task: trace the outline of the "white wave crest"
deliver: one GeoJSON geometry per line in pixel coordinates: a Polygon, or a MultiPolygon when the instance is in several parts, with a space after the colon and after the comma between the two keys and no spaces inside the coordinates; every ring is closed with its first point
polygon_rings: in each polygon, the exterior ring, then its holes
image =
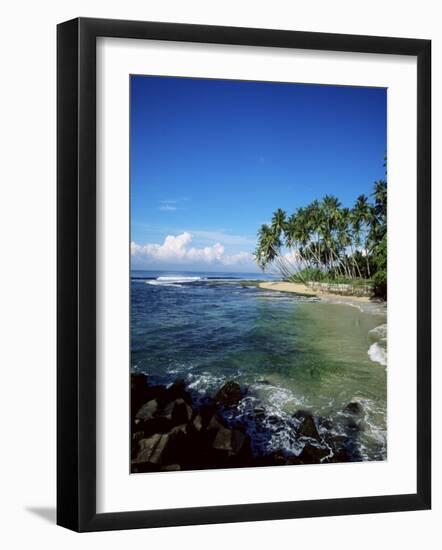
{"type": "Polygon", "coordinates": [[[156,279],[156,281],[162,282],[177,283],[188,283],[200,280],[202,280],[202,278],[197,276],[192,277],[182,276],[161,276],[156,279]]]}
{"type": "Polygon", "coordinates": [[[367,353],[372,361],[375,362],[379,363],[384,366],[388,365],[387,364],[387,351],[376,342],[370,346],[370,347],[367,353]]]}
{"type": "Polygon", "coordinates": [[[202,280],[205,280],[201,277],[193,276],[194,277],[182,276],[161,276],[153,280],[145,280],[146,284],[154,286],[182,287],[182,284],[191,283],[202,280]]]}
{"type": "Polygon", "coordinates": [[[149,285],[156,286],[176,287],[182,288],[181,287],[183,286],[180,284],[178,284],[174,282],[169,282],[154,280],[148,280],[144,282],[149,285]]]}

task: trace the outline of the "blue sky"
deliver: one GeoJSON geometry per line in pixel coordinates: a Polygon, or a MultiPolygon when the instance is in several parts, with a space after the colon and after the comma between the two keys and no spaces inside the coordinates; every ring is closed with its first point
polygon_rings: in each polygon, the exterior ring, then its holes
{"type": "Polygon", "coordinates": [[[269,221],[273,211],[280,207],[291,213],[294,209],[326,194],[335,194],[344,205],[351,206],[358,194],[370,193],[374,181],[384,176],[383,159],[386,149],[386,89],[163,77],[131,76],[131,128],[130,132],[132,269],[172,269],[206,271],[246,271],[257,270],[249,256],[255,246],[257,230],[261,224],[269,221]]]}

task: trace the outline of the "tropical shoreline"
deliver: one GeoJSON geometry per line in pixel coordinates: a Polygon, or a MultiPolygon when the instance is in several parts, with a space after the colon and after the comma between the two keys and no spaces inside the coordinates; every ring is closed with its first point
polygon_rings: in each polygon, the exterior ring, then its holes
{"type": "MultiPolygon", "coordinates": [[[[232,467],[294,463],[304,447],[304,440],[298,437],[301,412],[309,413],[326,442],[332,436],[349,437],[346,447],[350,453],[349,461],[385,459],[385,367],[384,339],[387,335],[379,330],[386,322],[384,304],[340,295],[318,296],[315,292],[300,285],[287,285],[291,292],[280,292],[281,279],[250,273],[147,273],[138,273],[132,284],[132,323],[131,360],[132,372],[149,376],[149,386],[140,406],[158,397],[160,402],[148,427],[134,421],[133,434],[144,440],[142,450],[134,440],[133,457],[133,472],[157,467],[147,455],[152,451],[155,464],[154,444],[158,441],[171,447],[161,459],[162,467],[180,464],[180,469],[198,469],[202,467],[232,467]],[[161,394],[180,378],[192,396],[192,416],[196,416],[202,405],[212,404],[217,393],[226,383],[235,382],[241,386],[241,401],[227,409],[215,407],[216,418],[212,423],[233,431],[221,431],[215,444],[215,428],[195,430],[190,419],[183,423],[188,427],[172,426],[168,406],[178,408],[173,414],[190,413],[181,403],[162,403],[161,394]],[[217,448],[222,436],[236,442],[247,436],[238,452],[233,447],[227,452],[217,448]],[[363,409],[359,418],[354,420],[344,408],[357,401],[363,409]],[[172,452],[175,444],[184,451],[189,446],[199,451],[190,455],[172,452]],[[271,283],[270,289],[259,287],[264,283],[271,283]],[[205,465],[201,463],[200,455],[205,457],[205,465]],[[274,453],[285,456],[275,459],[274,453]]],[[[318,442],[321,452],[329,447],[318,442]]],[[[308,447],[307,453],[318,452],[308,447]]],[[[303,455],[302,460],[314,460],[303,455]]]]}
{"type": "Polygon", "coordinates": [[[210,468],[229,468],[352,462],[364,461],[358,450],[357,438],[363,422],[364,406],[357,401],[349,402],[342,411],[347,423],[347,434],[338,434],[332,429],[333,423],[330,419],[314,416],[308,411],[300,409],[293,414],[294,426],[292,435],[299,443],[300,449],[298,453],[287,453],[281,448],[265,453],[253,452],[253,437],[242,422],[230,418],[229,411],[235,410],[247,394],[248,389],[231,380],[226,383],[212,396],[207,396],[203,403],[196,403],[193,395],[183,379],[177,379],[168,386],[152,384],[147,375],[140,373],[131,373],[131,473],[159,472],[186,470],[200,470],[210,468]]]}
{"type": "Polygon", "coordinates": [[[303,296],[318,297],[316,298],[325,299],[329,302],[336,301],[342,302],[343,300],[347,302],[369,303],[374,300],[367,296],[344,295],[320,290],[313,290],[308,286],[302,283],[296,283],[284,281],[271,282],[259,282],[258,287],[265,290],[269,290],[292,293],[303,296]]]}

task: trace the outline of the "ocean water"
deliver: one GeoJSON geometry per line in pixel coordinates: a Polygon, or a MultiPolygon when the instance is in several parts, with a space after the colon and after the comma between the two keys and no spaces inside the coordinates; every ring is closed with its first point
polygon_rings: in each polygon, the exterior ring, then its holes
{"type": "Polygon", "coordinates": [[[379,304],[323,302],[317,299],[260,289],[249,280],[272,278],[262,274],[161,272],[131,271],[131,367],[133,372],[145,372],[155,382],[167,384],[183,377],[198,400],[213,395],[225,381],[236,380],[247,389],[247,393],[238,406],[229,413],[229,421],[242,421],[250,433],[256,454],[275,450],[296,454],[302,450],[293,435],[298,420],[293,414],[300,409],[309,411],[324,422],[333,433],[347,436],[352,417],[344,410],[349,402],[358,401],[363,408],[358,431],[352,431],[356,460],[382,460],[386,458],[387,441],[386,410],[387,385],[386,357],[386,307],[379,304]]]}

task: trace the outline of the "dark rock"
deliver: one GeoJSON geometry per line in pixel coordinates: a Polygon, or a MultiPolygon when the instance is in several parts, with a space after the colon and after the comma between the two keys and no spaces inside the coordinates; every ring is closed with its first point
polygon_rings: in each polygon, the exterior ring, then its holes
{"type": "Polygon", "coordinates": [[[209,422],[207,424],[207,428],[205,428],[209,431],[217,431],[221,428],[222,428],[226,427],[218,415],[214,414],[216,415],[213,415],[209,422]]]}
{"type": "Polygon", "coordinates": [[[174,427],[168,434],[168,443],[165,451],[163,463],[165,462],[168,464],[185,462],[188,454],[189,442],[187,424],[183,424],[174,427]]]}
{"type": "Polygon", "coordinates": [[[329,419],[321,417],[321,418],[318,419],[318,425],[322,428],[329,431],[330,430],[333,428],[333,422],[329,419]]]}
{"type": "Polygon", "coordinates": [[[188,405],[192,405],[192,398],[190,394],[186,389],[185,381],[182,379],[177,379],[167,390],[167,398],[171,401],[178,399],[183,399],[188,405]]]}
{"type": "Polygon", "coordinates": [[[298,411],[294,416],[295,418],[302,419],[302,421],[298,429],[299,436],[306,437],[314,439],[319,440],[320,438],[313,416],[309,413],[305,411],[298,411]]]}
{"type": "Polygon", "coordinates": [[[218,432],[221,429],[227,428],[221,419],[215,414],[208,420],[203,418],[199,413],[189,425],[188,423],[189,441],[187,453],[190,461],[194,463],[200,464],[201,467],[205,467],[203,463],[212,464],[214,460],[213,454],[215,450],[212,446],[218,432]]]}
{"type": "Polygon", "coordinates": [[[192,409],[182,398],[178,398],[165,406],[163,410],[156,414],[171,421],[173,425],[182,424],[188,422],[191,418],[193,413],[192,409]]]}
{"type": "Polygon", "coordinates": [[[232,451],[232,430],[221,426],[217,429],[213,444],[213,448],[218,450],[225,451],[232,451]]]}
{"type": "Polygon", "coordinates": [[[144,432],[142,431],[137,431],[132,433],[132,440],[137,442],[137,443],[142,439],[143,439],[144,432]]]}
{"type": "Polygon", "coordinates": [[[331,448],[334,456],[330,460],[330,462],[354,462],[362,460],[360,452],[360,447],[358,441],[358,435],[361,427],[352,420],[350,422],[350,426],[347,426],[347,433],[333,436],[327,439],[327,441],[331,448]]]}
{"type": "Polygon", "coordinates": [[[271,456],[272,464],[275,465],[281,465],[286,464],[287,460],[287,458],[283,451],[280,449],[275,451],[269,456],[271,456]]]}
{"type": "Polygon", "coordinates": [[[136,414],[134,421],[134,430],[139,431],[143,431],[146,438],[151,436],[156,433],[163,433],[167,432],[175,425],[181,423],[180,406],[176,410],[176,405],[171,404],[167,405],[168,409],[166,411],[159,408],[159,404],[157,399],[151,399],[151,400],[143,404],[136,414]]]}
{"type": "Polygon", "coordinates": [[[156,399],[153,399],[144,404],[138,411],[134,417],[138,420],[145,421],[153,417],[156,412],[158,409],[158,403],[156,399]]]}
{"type": "Polygon", "coordinates": [[[149,400],[156,399],[159,407],[163,408],[167,403],[171,401],[168,391],[166,387],[162,385],[156,385],[154,386],[148,386],[147,392],[147,396],[149,400]]]}
{"type": "Polygon", "coordinates": [[[135,373],[131,373],[131,413],[133,417],[136,412],[143,403],[147,401],[146,397],[147,383],[147,377],[143,374],[135,373]]]}
{"type": "Polygon", "coordinates": [[[298,420],[302,420],[307,416],[311,416],[311,414],[309,411],[303,410],[299,409],[301,410],[297,410],[293,415],[293,418],[300,419],[298,420]]]}
{"type": "Polygon", "coordinates": [[[360,403],[356,402],[349,402],[343,410],[343,412],[345,412],[353,414],[358,415],[362,413],[362,407],[360,403]]]}
{"type": "Polygon", "coordinates": [[[159,464],[163,461],[163,456],[165,452],[169,437],[169,434],[155,434],[149,438],[139,440],[139,451],[134,461],[132,461],[136,464],[142,463],[159,464]]]}
{"type": "Polygon", "coordinates": [[[200,445],[204,447],[210,448],[212,451],[212,444],[219,430],[227,427],[218,415],[214,414],[202,429],[200,430],[199,435],[200,445]]]}
{"type": "Polygon", "coordinates": [[[217,408],[215,404],[213,403],[207,403],[202,405],[199,409],[197,414],[201,417],[202,425],[202,429],[206,429],[208,424],[213,417],[217,412],[217,408]]]}
{"type": "Polygon", "coordinates": [[[321,438],[316,427],[313,417],[310,415],[304,418],[304,420],[301,425],[299,429],[299,434],[304,437],[312,438],[318,440],[321,438]]]}
{"type": "Polygon", "coordinates": [[[151,400],[156,399],[161,407],[163,405],[172,399],[168,399],[168,391],[166,387],[161,385],[149,385],[147,376],[143,374],[135,373],[131,375],[131,407],[133,416],[137,412],[141,405],[151,400]]]}
{"type": "Polygon", "coordinates": [[[265,409],[262,407],[255,407],[253,412],[256,417],[260,417],[260,418],[264,416],[265,414],[265,409]]]}
{"type": "Polygon", "coordinates": [[[137,375],[136,381],[132,380],[135,375],[132,375],[131,384],[132,388],[131,393],[131,407],[133,416],[137,412],[142,405],[152,400],[156,400],[159,406],[163,406],[167,401],[167,390],[165,386],[159,385],[149,385],[147,382],[147,377],[143,375],[137,375]],[[144,380],[144,383],[137,377],[142,376],[144,380]]]}
{"type": "Polygon", "coordinates": [[[327,441],[332,450],[333,456],[328,459],[329,462],[337,463],[340,462],[350,462],[350,454],[348,448],[350,442],[348,437],[344,435],[335,435],[328,438],[327,441]]]}
{"type": "Polygon", "coordinates": [[[348,450],[344,447],[337,450],[333,452],[333,456],[329,459],[330,462],[335,463],[347,462],[351,461],[350,455],[348,450]]]}
{"type": "Polygon", "coordinates": [[[320,463],[322,459],[328,456],[330,453],[329,449],[314,446],[308,443],[304,447],[300,454],[297,458],[304,464],[313,464],[320,463]]]}
{"type": "Polygon", "coordinates": [[[221,387],[215,396],[215,401],[220,404],[226,407],[231,407],[237,405],[240,400],[242,396],[240,385],[234,381],[229,381],[221,387]]]}
{"type": "Polygon", "coordinates": [[[145,462],[139,463],[135,461],[137,460],[132,460],[131,463],[131,473],[137,473],[156,472],[160,471],[160,466],[151,463],[145,462]]]}
{"type": "Polygon", "coordinates": [[[171,433],[171,442],[167,454],[168,463],[179,463],[182,469],[198,469],[211,467],[214,463],[216,464],[215,450],[210,446],[215,434],[209,439],[205,431],[197,432],[193,427],[191,423],[186,425],[177,427],[171,433]]]}
{"type": "Polygon", "coordinates": [[[131,450],[131,457],[133,460],[136,456],[139,450],[139,442],[144,436],[144,432],[142,431],[137,431],[132,433],[131,450]]]}
{"type": "Polygon", "coordinates": [[[295,455],[288,457],[285,462],[285,465],[300,465],[304,464],[301,458],[295,455]]]}
{"type": "MultiPolygon", "coordinates": [[[[295,414],[297,428],[293,436],[309,439],[299,456],[289,456],[281,450],[257,456],[252,453],[251,441],[246,427],[238,423],[229,426],[220,414],[225,414],[224,408],[236,406],[243,395],[238,383],[230,381],[220,388],[214,399],[207,399],[203,405],[195,406],[183,380],[177,380],[167,388],[161,385],[154,386],[148,385],[146,376],[136,374],[131,376],[132,402],[131,472],[150,472],[238,467],[268,466],[298,464],[316,464],[322,462],[344,462],[355,460],[353,451],[358,431],[362,429],[358,418],[351,415],[360,415],[362,409],[359,403],[353,402],[345,406],[346,420],[346,436],[334,436],[329,432],[333,427],[329,420],[321,417],[315,418],[310,412],[301,410],[295,414]],[[330,448],[324,448],[324,439],[330,448]],[[322,437],[318,429],[323,431],[322,437]]],[[[265,408],[256,406],[252,414],[256,418],[266,415],[265,408]]],[[[278,429],[282,419],[275,416],[265,418],[278,429]]]]}
{"type": "Polygon", "coordinates": [[[349,419],[346,424],[346,427],[349,432],[354,434],[359,432],[362,429],[360,424],[356,423],[353,419],[349,419]]]}
{"type": "Polygon", "coordinates": [[[157,433],[148,438],[141,439],[138,443],[139,447],[139,451],[133,463],[136,464],[148,463],[148,464],[161,466],[167,464],[178,463],[180,456],[185,456],[187,431],[187,426],[185,424],[173,427],[168,433],[161,434],[157,433]]]}
{"type": "Polygon", "coordinates": [[[161,467],[161,471],[177,471],[181,470],[181,466],[178,464],[170,464],[161,467]]]}
{"type": "Polygon", "coordinates": [[[143,391],[147,386],[147,378],[144,374],[138,373],[132,373],[131,376],[131,393],[133,394],[142,393],[143,391]]]}
{"type": "Polygon", "coordinates": [[[138,430],[143,431],[145,437],[149,437],[156,433],[165,433],[169,431],[173,428],[175,424],[171,419],[159,416],[148,419],[149,420],[144,421],[135,421],[139,423],[137,423],[135,429],[138,430]]]}
{"type": "Polygon", "coordinates": [[[213,444],[213,448],[219,451],[226,451],[229,455],[234,454],[238,454],[241,450],[245,442],[246,438],[243,433],[236,429],[232,429],[220,427],[217,432],[213,444]]]}
{"type": "Polygon", "coordinates": [[[201,414],[198,413],[194,418],[192,422],[194,428],[199,432],[202,430],[203,426],[203,420],[201,414]]]}

